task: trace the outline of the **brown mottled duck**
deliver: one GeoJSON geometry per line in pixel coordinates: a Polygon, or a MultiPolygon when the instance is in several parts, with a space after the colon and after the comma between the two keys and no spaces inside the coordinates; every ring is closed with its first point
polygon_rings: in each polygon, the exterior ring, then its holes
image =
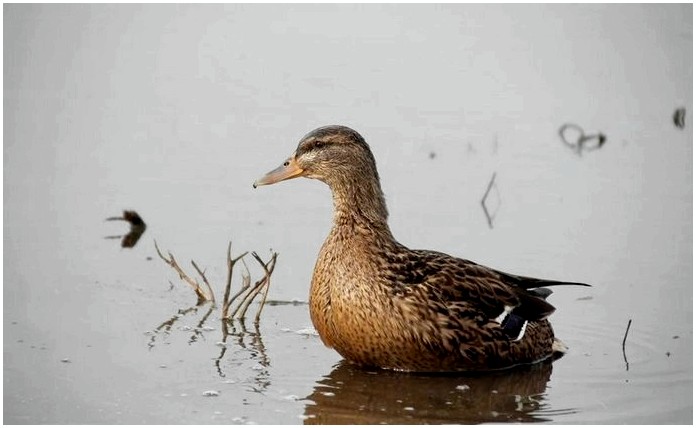
{"type": "Polygon", "coordinates": [[[538,362],[563,353],[566,347],[557,339],[547,318],[556,309],[545,300],[551,291],[545,287],[563,284],[588,285],[581,283],[539,279],[509,274],[436,251],[409,249],[395,240],[388,225],[388,213],[373,155],[367,143],[359,133],[345,126],[328,126],[314,130],[301,139],[295,152],[284,163],[255,182],[254,187],[302,176],[323,181],[332,190],[334,210],[332,228],[319,253],[312,279],[310,297],[311,319],[323,342],[353,363],[367,367],[422,372],[494,370],[538,362]]]}

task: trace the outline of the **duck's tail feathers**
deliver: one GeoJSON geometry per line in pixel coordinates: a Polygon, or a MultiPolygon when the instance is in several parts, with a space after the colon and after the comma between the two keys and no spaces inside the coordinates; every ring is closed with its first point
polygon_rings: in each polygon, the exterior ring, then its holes
{"type": "MultiPolygon", "coordinates": [[[[591,287],[591,285],[586,283],[543,279],[515,275],[495,270],[499,275],[511,283],[520,287],[526,290],[538,289],[542,287],[547,287],[561,285],[571,285],[591,287]]],[[[552,293],[547,290],[546,295],[547,296],[552,293]]]]}
{"type": "Polygon", "coordinates": [[[554,358],[559,358],[563,355],[568,352],[568,347],[559,339],[558,338],[554,338],[552,345],[552,353],[554,358]]]}

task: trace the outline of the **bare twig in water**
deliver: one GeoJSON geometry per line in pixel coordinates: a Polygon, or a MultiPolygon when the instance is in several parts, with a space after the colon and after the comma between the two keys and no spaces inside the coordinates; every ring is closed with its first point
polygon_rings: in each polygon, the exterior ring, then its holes
{"type": "MultiPolygon", "coordinates": [[[[245,270],[242,274],[242,287],[233,297],[229,299],[226,303],[228,309],[232,302],[234,301],[241,295],[251,287],[250,283],[251,279],[248,267],[244,259],[241,259],[243,265],[245,270]]],[[[225,318],[227,319],[231,319],[238,309],[237,307],[231,316],[228,312],[225,318]]]]}
{"type": "Polygon", "coordinates": [[[179,266],[171,252],[168,252],[169,258],[164,257],[155,240],[154,243],[158,256],[169,265],[179,274],[180,278],[186,282],[194,291],[198,298],[197,304],[199,305],[207,301],[215,302],[212,290],[205,277],[195,263],[192,262],[194,266],[204,280],[206,286],[206,290],[195,280],[188,276],[184,270],[179,266]]]}
{"type": "Polygon", "coordinates": [[[623,355],[626,366],[626,371],[630,370],[629,369],[629,364],[627,360],[625,347],[628,334],[632,321],[632,319],[629,319],[623,339],[622,346],[623,355]]]}
{"type": "Polygon", "coordinates": [[[215,299],[214,294],[205,274],[197,265],[195,261],[191,260],[191,263],[203,280],[204,284],[206,285],[207,291],[207,295],[209,295],[212,302],[215,303],[215,299]]]}
{"type": "Polygon", "coordinates": [[[274,269],[277,256],[277,253],[273,253],[272,258],[269,264],[272,262],[272,264],[269,269],[268,265],[263,262],[256,252],[252,252],[252,256],[260,263],[266,273],[264,277],[265,283],[263,286],[263,296],[260,305],[259,309],[256,314],[255,319],[255,323],[258,324],[260,317],[261,310],[266,302],[268,292],[270,285],[270,280],[272,272],[274,269]]]}
{"type": "MultiPolygon", "coordinates": [[[[259,322],[261,312],[265,304],[270,284],[270,278],[275,266],[278,254],[273,252],[270,259],[266,264],[255,252],[251,253],[264,270],[264,276],[252,285],[249,270],[244,258],[248,253],[247,251],[233,259],[231,255],[231,242],[227,249],[227,274],[222,305],[222,320],[243,319],[249,306],[258,295],[263,295],[255,317],[255,323],[259,322]],[[241,260],[244,267],[242,274],[242,288],[230,298],[233,270],[236,263],[241,260]]],[[[190,261],[198,274],[202,279],[204,286],[192,278],[181,268],[172,254],[168,252],[168,258],[164,256],[155,241],[155,246],[158,256],[174,269],[179,275],[195,292],[198,297],[198,305],[208,301],[215,303],[214,292],[204,272],[194,261],[190,261]]]]}
{"type": "Polygon", "coordinates": [[[492,220],[493,221],[494,214],[490,213],[486,204],[489,195],[495,183],[496,173],[494,172],[491,178],[486,191],[481,201],[482,206],[488,222],[489,226],[492,230],[493,226],[492,220]]]}
{"type": "MultiPolygon", "coordinates": [[[[249,252],[245,252],[239,256],[234,259],[231,258],[231,241],[228,245],[227,258],[227,263],[228,271],[223,300],[223,319],[230,319],[229,312],[229,308],[231,303],[237,295],[230,300],[229,296],[231,288],[231,283],[233,274],[233,270],[235,263],[241,259],[244,264],[243,257],[249,252]]],[[[243,282],[246,277],[243,276],[243,282]]]]}
{"type": "Polygon", "coordinates": [[[270,278],[275,266],[278,253],[273,253],[268,263],[264,263],[262,259],[254,252],[251,253],[261,265],[265,273],[264,277],[259,280],[252,286],[250,286],[250,276],[244,276],[244,285],[241,291],[236,294],[234,298],[230,300],[230,306],[233,301],[241,296],[241,298],[230,316],[232,318],[236,317],[240,318],[244,318],[247,310],[252,301],[263,291],[263,297],[254,321],[258,322],[262,308],[263,309],[270,284],[270,278]]]}

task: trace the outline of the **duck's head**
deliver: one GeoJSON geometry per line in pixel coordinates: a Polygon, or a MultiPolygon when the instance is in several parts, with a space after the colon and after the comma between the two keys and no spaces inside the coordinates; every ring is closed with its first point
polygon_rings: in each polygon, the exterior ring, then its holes
{"type": "Polygon", "coordinates": [[[341,184],[357,184],[361,181],[379,181],[373,156],[368,145],[360,134],[352,129],[345,126],[333,125],[315,129],[301,139],[295,152],[277,168],[269,172],[254,183],[254,187],[271,184],[297,177],[306,177],[320,180],[332,187],[341,187],[341,184]]]}

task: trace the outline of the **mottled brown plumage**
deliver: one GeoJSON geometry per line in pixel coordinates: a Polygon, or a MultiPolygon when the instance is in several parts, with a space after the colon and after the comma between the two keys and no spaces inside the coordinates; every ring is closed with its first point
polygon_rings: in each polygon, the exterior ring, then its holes
{"type": "Polygon", "coordinates": [[[555,310],[545,299],[551,291],[542,287],[563,284],[587,284],[544,280],[511,275],[439,252],[409,249],[395,240],[387,223],[388,214],[373,156],[366,142],[355,130],[342,126],[329,126],[313,130],[301,140],[296,151],[285,163],[256,182],[254,187],[300,176],[318,179],[329,185],[333,193],[334,211],[333,226],[320,251],[313,275],[310,296],[310,312],[313,323],[324,343],[352,362],[363,366],[412,371],[473,371],[497,369],[544,360],[562,349],[546,317],[555,310]]]}

